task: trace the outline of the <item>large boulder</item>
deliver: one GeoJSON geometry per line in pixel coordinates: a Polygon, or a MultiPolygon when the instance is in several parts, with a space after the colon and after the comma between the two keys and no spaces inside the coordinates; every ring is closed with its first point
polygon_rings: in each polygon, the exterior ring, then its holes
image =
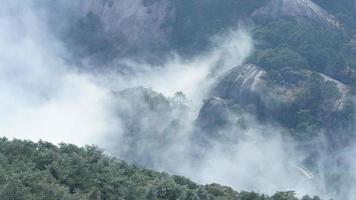
{"type": "Polygon", "coordinates": [[[274,79],[272,74],[267,72],[255,65],[249,64],[245,64],[234,68],[223,76],[212,91],[212,96],[231,101],[239,105],[249,112],[254,114],[258,118],[263,121],[270,121],[281,125],[297,132],[310,132],[310,134],[315,134],[319,131],[325,129],[331,132],[337,128],[345,128],[347,124],[352,124],[352,117],[353,110],[349,86],[342,83],[325,75],[307,70],[282,69],[283,80],[278,80],[274,79]]]}
{"type": "Polygon", "coordinates": [[[220,129],[222,129],[227,125],[229,121],[230,113],[227,102],[220,98],[214,97],[205,101],[205,102],[200,111],[196,121],[197,126],[203,131],[210,133],[216,132],[220,129]]]}

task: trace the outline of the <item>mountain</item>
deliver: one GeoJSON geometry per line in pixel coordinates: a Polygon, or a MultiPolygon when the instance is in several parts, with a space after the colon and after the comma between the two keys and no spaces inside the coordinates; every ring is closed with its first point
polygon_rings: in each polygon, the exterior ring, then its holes
{"type": "MultiPolygon", "coordinates": [[[[221,77],[212,92],[211,96],[218,97],[227,101],[231,101],[257,116],[262,121],[273,121],[277,122],[283,126],[298,132],[304,132],[303,140],[310,140],[314,136],[306,137],[305,133],[315,134],[321,129],[325,129],[330,138],[330,143],[347,143],[349,139],[342,142],[330,135],[340,134],[340,129],[348,129],[345,127],[352,127],[353,121],[352,96],[350,92],[350,87],[340,82],[325,75],[307,70],[298,70],[291,68],[285,68],[280,72],[283,76],[283,81],[277,81],[276,79],[269,77],[271,74],[257,66],[252,64],[245,64],[234,68],[221,77]]],[[[211,115],[224,120],[224,118],[216,114],[220,111],[215,111],[211,115]]],[[[354,134],[349,133],[350,138],[354,134]]],[[[214,122],[218,123],[217,118],[214,122]]],[[[209,103],[204,105],[208,107],[209,103]]],[[[218,110],[226,110],[222,108],[218,110]]]]}
{"type": "Polygon", "coordinates": [[[356,1],[354,0],[347,0],[333,1],[317,0],[313,0],[313,3],[314,2],[322,7],[330,13],[334,15],[343,25],[345,27],[354,32],[356,28],[356,1]]]}
{"type": "Polygon", "coordinates": [[[110,0],[83,0],[78,7],[78,13],[80,13],[78,19],[72,21],[70,26],[62,36],[68,46],[79,59],[89,59],[98,63],[110,63],[111,60],[130,57],[130,58],[141,59],[158,64],[167,54],[177,52],[185,56],[196,55],[209,48],[211,37],[236,26],[242,18],[248,17],[251,13],[263,4],[265,0],[250,1],[246,0],[228,0],[222,4],[217,0],[210,0],[202,2],[198,1],[180,0],[135,0],[131,1],[119,0],[114,1],[110,0]]]}
{"type": "Polygon", "coordinates": [[[113,110],[116,114],[118,123],[122,124],[121,125],[122,132],[115,132],[108,137],[112,138],[107,143],[111,144],[109,151],[122,159],[148,167],[155,167],[155,160],[159,159],[159,154],[172,145],[173,139],[179,135],[179,130],[184,129],[184,122],[188,115],[188,109],[186,103],[185,94],[177,92],[173,97],[167,97],[150,89],[139,86],[140,87],[128,88],[121,91],[114,92],[115,105],[113,106],[113,110]]]}
{"type": "MultiPolygon", "coordinates": [[[[266,195],[262,195],[252,192],[237,192],[228,187],[222,186],[217,184],[199,185],[186,178],[179,176],[171,176],[167,174],[145,169],[138,167],[105,155],[101,150],[94,146],[79,147],[69,144],[61,144],[57,146],[50,143],[41,141],[37,143],[27,141],[15,140],[10,141],[3,137],[0,141],[0,154],[1,158],[0,167],[0,199],[5,200],[97,200],[138,199],[156,200],[161,199],[173,200],[175,199],[198,200],[232,199],[257,200],[299,200],[295,196],[294,192],[278,192],[270,197],[266,195]]],[[[306,196],[302,200],[320,199],[316,197],[313,198],[306,196]]]]}
{"type": "MultiPolygon", "coordinates": [[[[194,95],[207,94],[193,105],[181,91],[170,98],[145,86],[132,87],[110,93],[111,100],[110,121],[118,128],[105,135],[106,150],[113,155],[128,162],[153,169],[180,172],[189,167],[194,169],[189,173],[198,176],[208,168],[213,175],[235,180],[241,180],[230,173],[241,167],[245,176],[240,179],[249,181],[248,187],[255,188],[257,179],[265,188],[270,169],[275,176],[288,167],[293,168],[279,177],[289,177],[295,171],[302,172],[297,177],[308,178],[291,183],[307,183],[316,187],[310,190],[345,197],[339,199],[355,199],[348,196],[355,182],[353,154],[354,150],[356,109],[356,0],[350,0],[183,0],[81,0],[71,4],[38,0],[33,4],[40,7],[38,14],[49,13],[48,25],[65,47],[65,64],[74,68],[71,72],[85,72],[96,77],[104,69],[115,72],[110,75],[135,82],[134,78],[141,69],[156,72],[170,64],[181,66],[192,61],[191,68],[195,68],[197,63],[206,65],[206,69],[213,69],[199,87],[194,95]],[[225,48],[218,52],[222,58],[214,64],[206,62],[220,45],[221,39],[238,27],[244,27],[253,40],[253,52],[240,64],[239,60],[224,63],[224,58],[235,54],[235,44],[230,46],[232,53],[225,54],[225,48]],[[282,140],[267,143],[280,133],[282,140]],[[276,154],[266,158],[269,149],[276,154]],[[251,177],[249,167],[257,169],[251,177]],[[238,150],[242,151],[242,159],[237,157],[238,150]],[[283,167],[275,167],[275,160],[283,167]],[[206,90],[205,82],[212,83],[206,90]],[[202,107],[192,109],[196,104],[202,107]],[[173,54],[178,61],[171,59],[173,54]],[[294,159],[285,158],[286,154],[294,159]],[[244,161],[251,161],[245,166],[244,161]]],[[[4,138],[0,142],[0,199],[233,199],[298,200],[293,192],[279,192],[271,197],[250,192],[237,192],[230,188],[215,184],[203,186],[184,178],[144,169],[110,157],[95,147],[80,148],[69,144],[54,145],[46,142],[10,141],[4,138]]],[[[175,81],[163,81],[168,85],[175,81]]],[[[228,43],[235,38],[226,38],[228,43]]],[[[126,88],[124,83],[118,88],[126,88]]],[[[312,199],[306,196],[303,200],[312,199]]]]}
{"type": "Polygon", "coordinates": [[[108,41],[112,47],[111,48],[118,50],[119,53],[123,55],[142,49],[146,49],[148,50],[154,46],[164,42],[166,39],[166,31],[163,27],[170,15],[170,3],[167,1],[157,0],[159,1],[147,1],[135,0],[131,1],[121,0],[117,1],[107,0],[101,0],[97,1],[85,0],[82,4],[80,12],[84,23],[92,23],[97,24],[96,31],[101,32],[96,36],[108,41]]]}
{"type": "Polygon", "coordinates": [[[253,16],[262,18],[269,17],[275,19],[283,17],[305,18],[311,20],[313,20],[317,22],[321,22],[335,27],[340,29],[341,25],[336,18],[330,14],[325,10],[310,0],[271,0],[267,5],[257,10],[253,13],[253,16]]]}
{"type": "MultiPolygon", "coordinates": [[[[143,60],[158,67],[162,67],[171,52],[187,60],[197,55],[201,55],[215,46],[211,42],[212,37],[222,35],[242,22],[248,27],[254,41],[254,52],[246,59],[244,64],[237,66],[229,66],[231,70],[227,72],[216,81],[199,112],[194,123],[196,141],[206,143],[217,140],[228,130],[235,126],[244,126],[243,120],[238,117],[247,113],[257,119],[259,123],[276,125],[284,130],[285,136],[291,136],[306,153],[306,163],[316,170],[320,156],[315,156],[320,149],[327,149],[331,159],[341,160],[339,153],[352,143],[354,137],[356,70],[355,0],[328,1],[318,0],[227,0],[223,3],[219,0],[194,1],[188,0],[135,0],[131,1],[119,0],[84,0],[79,9],[80,17],[72,23],[65,36],[67,45],[78,60],[87,59],[95,61],[94,68],[100,68],[103,64],[119,71],[123,67],[111,61],[123,59],[143,60]],[[322,147],[315,145],[314,140],[318,141],[322,147]],[[326,141],[319,140],[321,133],[326,141]]],[[[146,147],[142,136],[148,136],[151,145],[161,147],[159,151],[172,144],[166,139],[169,135],[176,137],[175,131],[180,130],[182,123],[187,115],[184,110],[174,108],[168,98],[142,88],[130,89],[116,93],[118,105],[122,104],[129,106],[118,108],[118,116],[123,122],[125,129],[122,134],[129,140],[127,144],[118,144],[126,147],[125,159],[150,166],[155,153],[146,150],[136,151],[134,147],[146,147]],[[141,114],[154,117],[142,118],[141,114]],[[160,127],[154,126],[160,122],[160,127]]],[[[340,169],[336,162],[335,168],[340,169]]],[[[114,137],[113,141],[120,141],[114,137]]]]}
{"type": "MultiPolygon", "coordinates": [[[[322,7],[310,0],[263,0],[253,1],[241,0],[235,1],[229,0],[222,3],[217,0],[210,0],[202,2],[185,0],[181,1],[174,0],[164,1],[160,0],[152,1],[134,0],[136,1],[83,0],[78,7],[78,17],[71,20],[70,26],[61,35],[68,48],[73,54],[73,59],[78,63],[85,63],[84,68],[91,62],[95,66],[107,66],[120,71],[120,67],[113,61],[128,58],[141,60],[158,65],[164,63],[171,53],[177,53],[183,57],[188,58],[203,53],[212,47],[211,38],[234,28],[241,22],[248,24],[253,24],[252,32],[256,41],[256,53],[266,50],[276,50],[283,46],[306,63],[296,63],[325,74],[344,83],[352,83],[356,78],[356,71],[354,67],[354,55],[356,51],[353,33],[349,31],[353,27],[352,2],[342,4],[350,7],[333,6],[332,2],[317,1],[322,7]],[[348,11],[343,17],[335,17],[339,12],[348,11]]],[[[258,64],[259,58],[252,58],[254,64],[258,64]]],[[[279,52],[275,52],[280,56],[287,56],[279,52]]],[[[276,67],[281,67],[276,63],[270,63],[276,67]]],[[[277,55],[268,55],[273,58],[277,55]]]]}
{"type": "Polygon", "coordinates": [[[200,111],[196,121],[198,127],[202,129],[202,131],[206,133],[215,132],[219,130],[219,129],[223,129],[226,124],[228,123],[229,119],[229,110],[227,102],[220,98],[216,97],[209,98],[211,99],[206,100],[200,111]]]}

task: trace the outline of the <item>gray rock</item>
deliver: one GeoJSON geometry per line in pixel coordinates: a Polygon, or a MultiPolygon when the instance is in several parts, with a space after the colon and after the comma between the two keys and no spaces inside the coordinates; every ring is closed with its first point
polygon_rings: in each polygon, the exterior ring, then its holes
{"type": "Polygon", "coordinates": [[[338,81],[320,73],[314,73],[308,70],[296,71],[289,71],[286,73],[293,77],[292,84],[287,84],[271,80],[268,73],[255,65],[249,64],[244,64],[233,69],[224,75],[216,85],[211,95],[228,100],[240,105],[246,110],[254,114],[259,118],[263,120],[273,120],[280,123],[285,126],[291,128],[295,128],[303,122],[308,121],[308,119],[300,119],[305,111],[305,116],[311,117],[316,120],[309,123],[316,126],[325,127],[332,126],[336,119],[336,116],[345,111],[347,103],[345,103],[350,96],[348,86],[338,81]]]}
{"type": "Polygon", "coordinates": [[[315,21],[329,24],[335,27],[340,27],[341,25],[334,16],[330,14],[325,10],[310,0],[270,0],[270,2],[265,6],[257,10],[253,14],[253,16],[258,17],[267,17],[275,19],[281,17],[307,18],[315,21]]]}
{"type": "Polygon", "coordinates": [[[129,0],[131,1],[123,0],[85,0],[82,5],[81,12],[83,17],[92,12],[96,16],[97,16],[103,25],[105,33],[111,37],[114,44],[117,48],[124,48],[128,49],[132,48],[136,49],[145,46],[149,46],[165,39],[165,32],[162,28],[165,21],[169,16],[169,1],[161,0],[129,0]]]}
{"type": "Polygon", "coordinates": [[[198,117],[196,121],[197,126],[202,130],[208,133],[211,133],[223,128],[229,121],[229,109],[226,101],[220,98],[214,97],[205,101],[205,102],[199,113],[198,117]]]}
{"type": "Polygon", "coordinates": [[[265,84],[262,78],[266,73],[265,71],[252,64],[245,64],[247,65],[242,65],[234,68],[228,72],[222,77],[214,90],[212,95],[227,99],[232,99],[240,104],[244,104],[250,102],[256,95],[261,96],[259,95],[263,89],[262,88],[265,84]]]}

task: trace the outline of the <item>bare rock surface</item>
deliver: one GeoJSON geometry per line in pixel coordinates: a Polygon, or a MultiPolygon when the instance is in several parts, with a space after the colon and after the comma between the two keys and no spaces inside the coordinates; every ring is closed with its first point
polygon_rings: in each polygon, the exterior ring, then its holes
{"type": "Polygon", "coordinates": [[[99,0],[94,1],[92,0],[85,0],[82,6],[81,13],[84,18],[88,13],[92,13],[99,18],[103,26],[105,33],[109,35],[113,38],[113,42],[118,43],[115,45],[120,45],[124,44],[130,47],[139,47],[145,45],[149,45],[165,38],[165,33],[162,28],[163,24],[169,15],[169,1],[159,0],[99,0]]]}
{"type": "Polygon", "coordinates": [[[331,24],[332,26],[339,27],[341,26],[334,16],[330,14],[325,10],[310,0],[271,0],[267,5],[257,10],[253,14],[253,16],[266,17],[276,18],[283,17],[301,17],[311,19],[320,22],[331,24]]]}
{"type": "Polygon", "coordinates": [[[240,105],[257,116],[268,119],[270,118],[289,124],[284,121],[291,121],[298,120],[293,118],[303,112],[307,112],[308,114],[320,119],[321,123],[327,126],[328,120],[335,119],[331,116],[337,115],[345,110],[345,103],[349,97],[349,86],[342,83],[323,74],[313,72],[306,70],[296,71],[292,69],[284,73],[290,83],[269,82],[269,75],[266,71],[255,65],[251,64],[245,64],[234,68],[225,74],[216,85],[212,92],[212,96],[218,97],[222,99],[229,100],[240,105]],[[317,108],[311,105],[307,104],[309,98],[315,98],[316,96],[321,97],[318,101],[317,108]],[[313,89],[316,87],[312,84],[322,84],[324,88],[313,89]]]}

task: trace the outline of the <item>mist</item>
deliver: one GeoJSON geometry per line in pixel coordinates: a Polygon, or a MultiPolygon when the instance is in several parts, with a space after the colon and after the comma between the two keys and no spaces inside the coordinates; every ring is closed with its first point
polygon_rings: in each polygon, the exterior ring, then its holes
{"type": "MultiPolygon", "coordinates": [[[[219,77],[230,69],[243,63],[253,51],[253,39],[246,26],[239,24],[234,28],[211,38],[211,46],[210,50],[188,59],[173,52],[165,62],[159,65],[127,58],[117,59],[115,65],[128,67],[132,72],[124,74],[112,71],[100,73],[78,70],[78,66],[68,61],[69,53],[65,46],[46,22],[48,13],[32,1],[25,2],[6,0],[0,10],[0,128],[1,136],[10,138],[49,141],[55,143],[72,143],[82,146],[89,144],[98,145],[111,155],[148,168],[185,176],[202,184],[214,182],[232,187],[238,191],[245,190],[271,194],[277,191],[295,190],[298,195],[307,194],[325,196],[336,194],[327,194],[324,179],[306,176],[303,167],[304,153],[297,150],[294,140],[283,136],[284,129],[275,125],[261,123],[252,116],[243,112],[239,115],[231,115],[231,119],[240,118],[245,119],[246,127],[234,126],[220,131],[223,139],[209,140],[209,144],[201,144],[194,139],[196,132],[195,121],[201,108],[208,96],[211,88],[219,77]],[[147,97],[159,100],[158,105],[147,102],[147,97]]],[[[352,168],[349,173],[355,173],[356,165],[351,159],[352,168]]],[[[353,191],[347,196],[352,199],[353,191]]],[[[356,152],[354,146],[349,151],[356,152]]]]}
{"type": "Polygon", "coordinates": [[[95,143],[102,133],[112,129],[105,102],[108,90],[95,84],[89,74],[80,74],[72,67],[64,62],[66,52],[63,46],[48,29],[47,23],[44,19],[40,10],[33,7],[33,2],[5,1],[1,9],[0,24],[0,59],[0,96],[1,100],[0,107],[1,111],[0,116],[1,121],[0,130],[3,136],[11,138],[38,140],[40,139],[53,142],[68,142],[82,145],[95,143]]]}

